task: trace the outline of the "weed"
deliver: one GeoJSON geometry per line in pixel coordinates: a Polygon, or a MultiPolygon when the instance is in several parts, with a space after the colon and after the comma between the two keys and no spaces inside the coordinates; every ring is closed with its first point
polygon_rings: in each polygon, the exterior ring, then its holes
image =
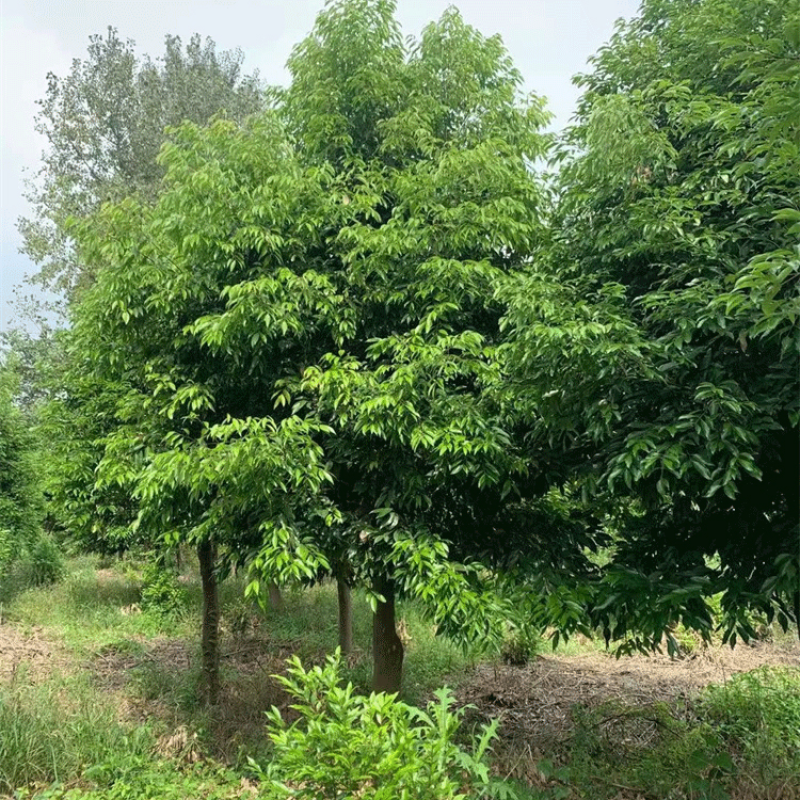
{"type": "Polygon", "coordinates": [[[764,667],[754,671],[734,676],[726,684],[707,687],[700,702],[700,711],[711,724],[715,726],[730,748],[742,757],[742,769],[759,785],[768,786],[783,782],[800,793],[800,670],[787,668],[764,667]]]}
{"type": "Polygon", "coordinates": [[[11,792],[18,787],[69,780],[80,774],[85,766],[105,760],[113,754],[133,756],[146,753],[152,744],[146,728],[132,733],[118,723],[112,710],[86,682],[77,678],[53,678],[40,685],[28,685],[24,671],[19,671],[10,685],[0,688],[0,795],[11,792]]]}

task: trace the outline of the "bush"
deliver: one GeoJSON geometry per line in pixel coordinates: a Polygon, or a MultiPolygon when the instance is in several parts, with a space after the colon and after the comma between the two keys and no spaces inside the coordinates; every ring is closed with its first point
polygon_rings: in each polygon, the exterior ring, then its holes
{"type": "Polygon", "coordinates": [[[41,535],[29,549],[27,560],[30,566],[30,578],[32,586],[42,586],[52,584],[62,579],[65,573],[64,562],[59,548],[49,536],[41,535]]]}
{"type": "Polygon", "coordinates": [[[542,639],[540,634],[533,626],[523,625],[517,625],[509,629],[502,644],[501,657],[504,662],[511,665],[522,666],[527,664],[536,659],[542,650],[542,639]]]}
{"type": "Polygon", "coordinates": [[[295,797],[310,800],[333,800],[346,797],[369,797],[373,800],[462,800],[486,797],[518,797],[510,784],[490,776],[486,756],[496,733],[497,721],[484,728],[466,750],[456,743],[464,710],[453,710],[453,698],[448,689],[440,689],[425,711],[398,701],[396,696],[381,693],[359,696],[351,683],[340,687],[340,658],[338,652],[322,665],[306,671],[296,657],[289,661],[288,676],[275,676],[299,702],[293,706],[301,718],[289,726],[275,707],[268,713],[270,734],[274,747],[274,760],[264,769],[251,762],[273,798],[295,797]]]}
{"type": "Polygon", "coordinates": [[[147,565],[143,572],[142,580],[141,605],[142,611],[166,615],[172,615],[177,614],[185,610],[188,603],[188,592],[178,581],[178,574],[176,570],[160,562],[156,562],[147,565]]]}
{"type": "Polygon", "coordinates": [[[61,553],[51,538],[43,534],[37,534],[33,541],[19,544],[8,530],[0,528],[0,602],[7,602],[13,597],[32,587],[53,584],[64,576],[65,570],[61,553]]]}

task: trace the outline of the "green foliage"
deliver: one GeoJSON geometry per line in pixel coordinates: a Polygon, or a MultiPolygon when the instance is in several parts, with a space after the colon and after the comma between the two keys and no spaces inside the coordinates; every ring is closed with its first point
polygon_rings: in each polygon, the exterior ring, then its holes
{"type": "Polygon", "coordinates": [[[27,544],[22,552],[12,561],[3,562],[2,553],[8,554],[11,549],[8,542],[9,538],[8,533],[0,530],[0,601],[6,602],[28,589],[52,584],[62,579],[65,574],[65,566],[63,557],[58,547],[48,535],[40,533],[32,543],[27,544]]]}
{"type": "Polygon", "coordinates": [[[153,742],[145,728],[131,734],[116,721],[114,709],[87,684],[78,680],[60,680],[53,678],[41,684],[30,684],[22,667],[10,683],[0,687],[0,794],[9,794],[19,787],[71,780],[80,775],[86,765],[102,762],[114,753],[116,758],[144,756],[149,750],[153,742]]]}
{"type": "Polygon", "coordinates": [[[492,287],[530,252],[540,231],[541,189],[528,168],[547,146],[538,129],[547,120],[538,98],[521,96],[521,80],[499,40],[481,36],[450,9],[414,43],[400,38],[392,2],[351,0],[330,4],[290,60],[291,86],[271,93],[274,108],[241,124],[219,119],[205,129],[188,123],[173,130],[158,159],[165,171],[163,189],[151,203],[139,197],[108,205],[73,228],[81,259],[99,274],[77,312],[70,350],[75,364],[76,402],[90,413],[92,450],[81,467],[90,487],[79,503],[103,537],[135,517],[132,530],[157,546],[214,539],[225,560],[251,563],[256,575],[249,592],[257,594],[261,577],[281,583],[309,581],[346,566],[354,582],[373,589],[387,579],[396,591],[427,601],[438,627],[473,642],[489,639],[498,607],[483,585],[478,556],[503,556],[506,498],[522,490],[527,465],[504,426],[501,412],[482,392],[500,378],[492,358],[500,334],[492,287]],[[96,508],[110,511],[97,521],[96,508]]]}
{"type": "Polygon", "coordinates": [[[43,509],[43,500],[38,480],[35,441],[26,420],[13,401],[17,382],[13,364],[0,363],[0,529],[5,530],[3,551],[0,555],[0,569],[3,562],[10,563],[25,546],[33,543],[39,534],[43,509]]]}
{"type": "Polygon", "coordinates": [[[796,780],[800,772],[800,676],[794,668],[765,668],[734,676],[725,684],[708,687],[701,698],[700,711],[704,718],[718,730],[724,741],[742,760],[742,769],[759,785],[769,786],[784,783],[800,791],[800,781],[796,780]]]}
{"type": "Polygon", "coordinates": [[[270,714],[270,736],[274,745],[274,760],[264,769],[253,763],[260,777],[271,789],[269,796],[326,799],[367,794],[377,800],[400,800],[414,798],[429,800],[488,797],[517,797],[509,785],[491,777],[485,758],[496,732],[497,722],[484,729],[465,750],[455,743],[464,710],[452,711],[453,697],[447,690],[439,690],[426,711],[401,703],[395,696],[382,694],[357,695],[351,683],[341,687],[339,657],[329,657],[324,666],[305,670],[297,659],[292,659],[286,676],[277,676],[298,702],[293,706],[301,718],[289,726],[276,708],[270,714]]]}
{"type": "Polygon", "coordinates": [[[0,599],[6,600],[13,594],[29,586],[52,582],[60,577],[61,567],[60,555],[53,541],[43,533],[44,500],[40,478],[41,459],[36,439],[32,432],[30,419],[19,407],[17,402],[20,384],[19,360],[13,351],[2,354],[0,365],[0,599]]]}
{"type": "Polygon", "coordinates": [[[597,587],[592,621],[618,639],[639,629],[645,648],[658,641],[662,629],[680,620],[709,634],[707,598],[721,590],[725,639],[751,638],[747,608],[778,615],[785,625],[800,612],[798,569],[799,384],[797,206],[800,201],[800,133],[795,108],[798,80],[797,5],[763,0],[706,0],[670,3],[646,0],[638,17],[620,24],[613,40],[594,57],[592,72],[576,80],[585,90],[574,126],[567,131],[555,156],[560,167],[550,240],[527,275],[500,290],[509,303],[507,361],[517,380],[509,398],[529,421],[534,455],[543,450],[555,474],[579,480],[588,498],[632,500],[635,511],[617,520],[615,558],[597,587]],[[705,560],[718,554],[713,569],[705,560]]]}
{"type": "Polygon", "coordinates": [[[166,800],[184,800],[189,797],[207,800],[236,800],[243,796],[242,780],[223,767],[207,763],[181,765],[165,760],[155,760],[149,756],[119,751],[106,760],[91,767],[84,772],[81,787],[68,788],[56,785],[32,794],[24,790],[15,793],[15,800],[27,800],[34,797],[38,800],[151,800],[155,798],[166,800]]]}
{"type": "Polygon", "coordinates": [[[178,582],[178,572],[162,562],[155,562],[146,564],[142,576],[141,603],[142,611],[169,616],[179,614],[185,611],[188,603],[188,591],[178,582]]]}
{"type": "Polygon", "coordinates": [[[166,127],[190,120],[202,125],[220,111],[239,121],[263,106],[258,77],[242,75],[242,54],[238,51],[217,52],[213,40],[194,35],[185,47],[178,36],[166,36],[164,54],[156,59],[136,55],[134,41],[120,39],[117,31],[110,27],[105,35],[91,35],[86,60],[76,59],[65,77],[47,73],[48,86],[36,118],[36,129],[47,141],[41,168],[29,185],[27,197],[33,209],[31,217],[20,221],[24,252],[42,269],[36,279],[48,288],[65,291],[71,301],[94,280],[93,268],[76,258],[67,223],[69,216],[82,216],[97,209],[104,202],[119,200],[133,193],[151,198],[156,194],[163,173],[156,161],[166,127]]]}

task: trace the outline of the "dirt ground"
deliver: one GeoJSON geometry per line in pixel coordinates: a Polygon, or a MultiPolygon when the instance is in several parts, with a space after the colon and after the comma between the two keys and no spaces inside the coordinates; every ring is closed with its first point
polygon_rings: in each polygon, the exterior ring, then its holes
{"type": "Polygon", "coordinates": [[[644,706],[661,701],[681,707],[702,688],[713,683],[723,683],[735,674],[749,671],[765,665],[785,665],[800,668],[800,640],[784,638],[778,643],[757,642],[753,645],[700,648],[688,657],[673,659],[666,655],[616,657],[602,652],[589,652],[575,656],[546,655],[525,666],[480,665],[474,676],[458,693],[459,700],[474,705],[481,717],[501,719],[500,734],[508,743],[523,745],[534,757],[537,751],[549,751],[556,743],[565,739],[572,727],[572,707],[577,704],[589,707],[616,700],[626,705],[644,706]]]}
{"type": "Polygon", "coordinates": [[[28,683],[36,683],[51,674],[69,668],[70,660],[60,647],[45,635],[42,629],[34,627],[25,633],[8,624],[0,624],[0,685],[14,681],[19,673],[24,671],[28,683]]]}

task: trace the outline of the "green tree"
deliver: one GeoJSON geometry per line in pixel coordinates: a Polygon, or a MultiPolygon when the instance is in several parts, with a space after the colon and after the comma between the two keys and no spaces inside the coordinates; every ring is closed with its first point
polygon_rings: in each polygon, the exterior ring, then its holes
{"type": "Polygon", "coordinates": [[[218,53],[213,40],[194,35],[184,49],[180,37],[166,36],[164,54],[157,59],[137,57],[133,40],[121,41],[116,30],[110,27],[106,35],[91,36],[86,60],[75,59],[65,78],[49,72],[47,93],[40,102],[35,129],[48,140],[40,168],[29,183],[27,198],[33,209],[32,217],[20,219],[19,228],[23,241],[22,251],[41,269],[35,280],[45,287],[64,293],[70,301],[94,279],[90,271],[77,259],[66,220],[95,211],[103,201],[117,201],[135,192],[149,199],[156,195],[163,172],[156,159],[164,138],[164,127],[190,120],[203,125],[219,111],[238,121],[264,106],[258,76],[242,74],[242,54],[236,50],[218,53]]]}
{"type": "Polygon", "coordinates": [[[34,438],[31,433],[28,422],[14,401],[19,382],[13,355],[5,352],[0,365],[0,581],[4,582],[11,567],[24,556],[31,553],[42,536],[43,497],[37,475],[37,455],[34,438]]]}
{"type": "Polygon", "coordinates": [[[567,473],[580,478],[593,498],[629,498],[628,512],[614,521],[620,540],[601,587],[593,619],[616,639],[638,630],[641,644],[657,643],[666,625],[679,618],[708,631],[711,619],[703,598],[722,589],[726,637],[752,636],[746,609],[777,610],[781,623],[800,617],[800,528],[798,522],[799,350],[800,119],[796,112],[800,79],[800,18],[797,5],[763,0],[646,0],[638,17],[620,25],[612,41],[593,58],[593,72],[577,78],[584,91],[575,126],[567,131],[562,147],[551,242],[534,269],[509,292],[509,357],[526,390],[520,399],[536,419],[534,442],[556,442],[567,473]]]}
{"type": "Polygon", "coordinates": [[[492,298],[493,287],[531,251],[540,235],[541,192],[529,168],[546,144],[538,130],[546,118],[538,98],[520,95],[521,79],[498,38],[483,38],[451,9],[415,43],[403,43],[390,1],[351,0],[330,5],[290,58],[291,86],[271,92],[274,109],[241,125],[219,120],[206,130],[184,124],[161,151],[165,188],[153,205],[133,198],[104,208],[76,231],[82,259],[95,268],[99,279],[77,311],[75,341],[96,381],[125,389],[111,404],[116,421],[104,439],[97,485],[134,480],[140,524],[163,537],[221,546],[269,580],[312,579],[329,572],[368,588],[375,604],[374,647],[376,689],[399,689],[403,652],[395,629],[394,598],[405,593],[426,600],[441,630],[485,640],[491,600],[482,587],[478,556],[509,550],[512,513],[525,513],[516,496],[528,491],[527,463],[504,426],[504,410],[487,390],[500,380],[493,357],[502,309],[492,298]]]}

